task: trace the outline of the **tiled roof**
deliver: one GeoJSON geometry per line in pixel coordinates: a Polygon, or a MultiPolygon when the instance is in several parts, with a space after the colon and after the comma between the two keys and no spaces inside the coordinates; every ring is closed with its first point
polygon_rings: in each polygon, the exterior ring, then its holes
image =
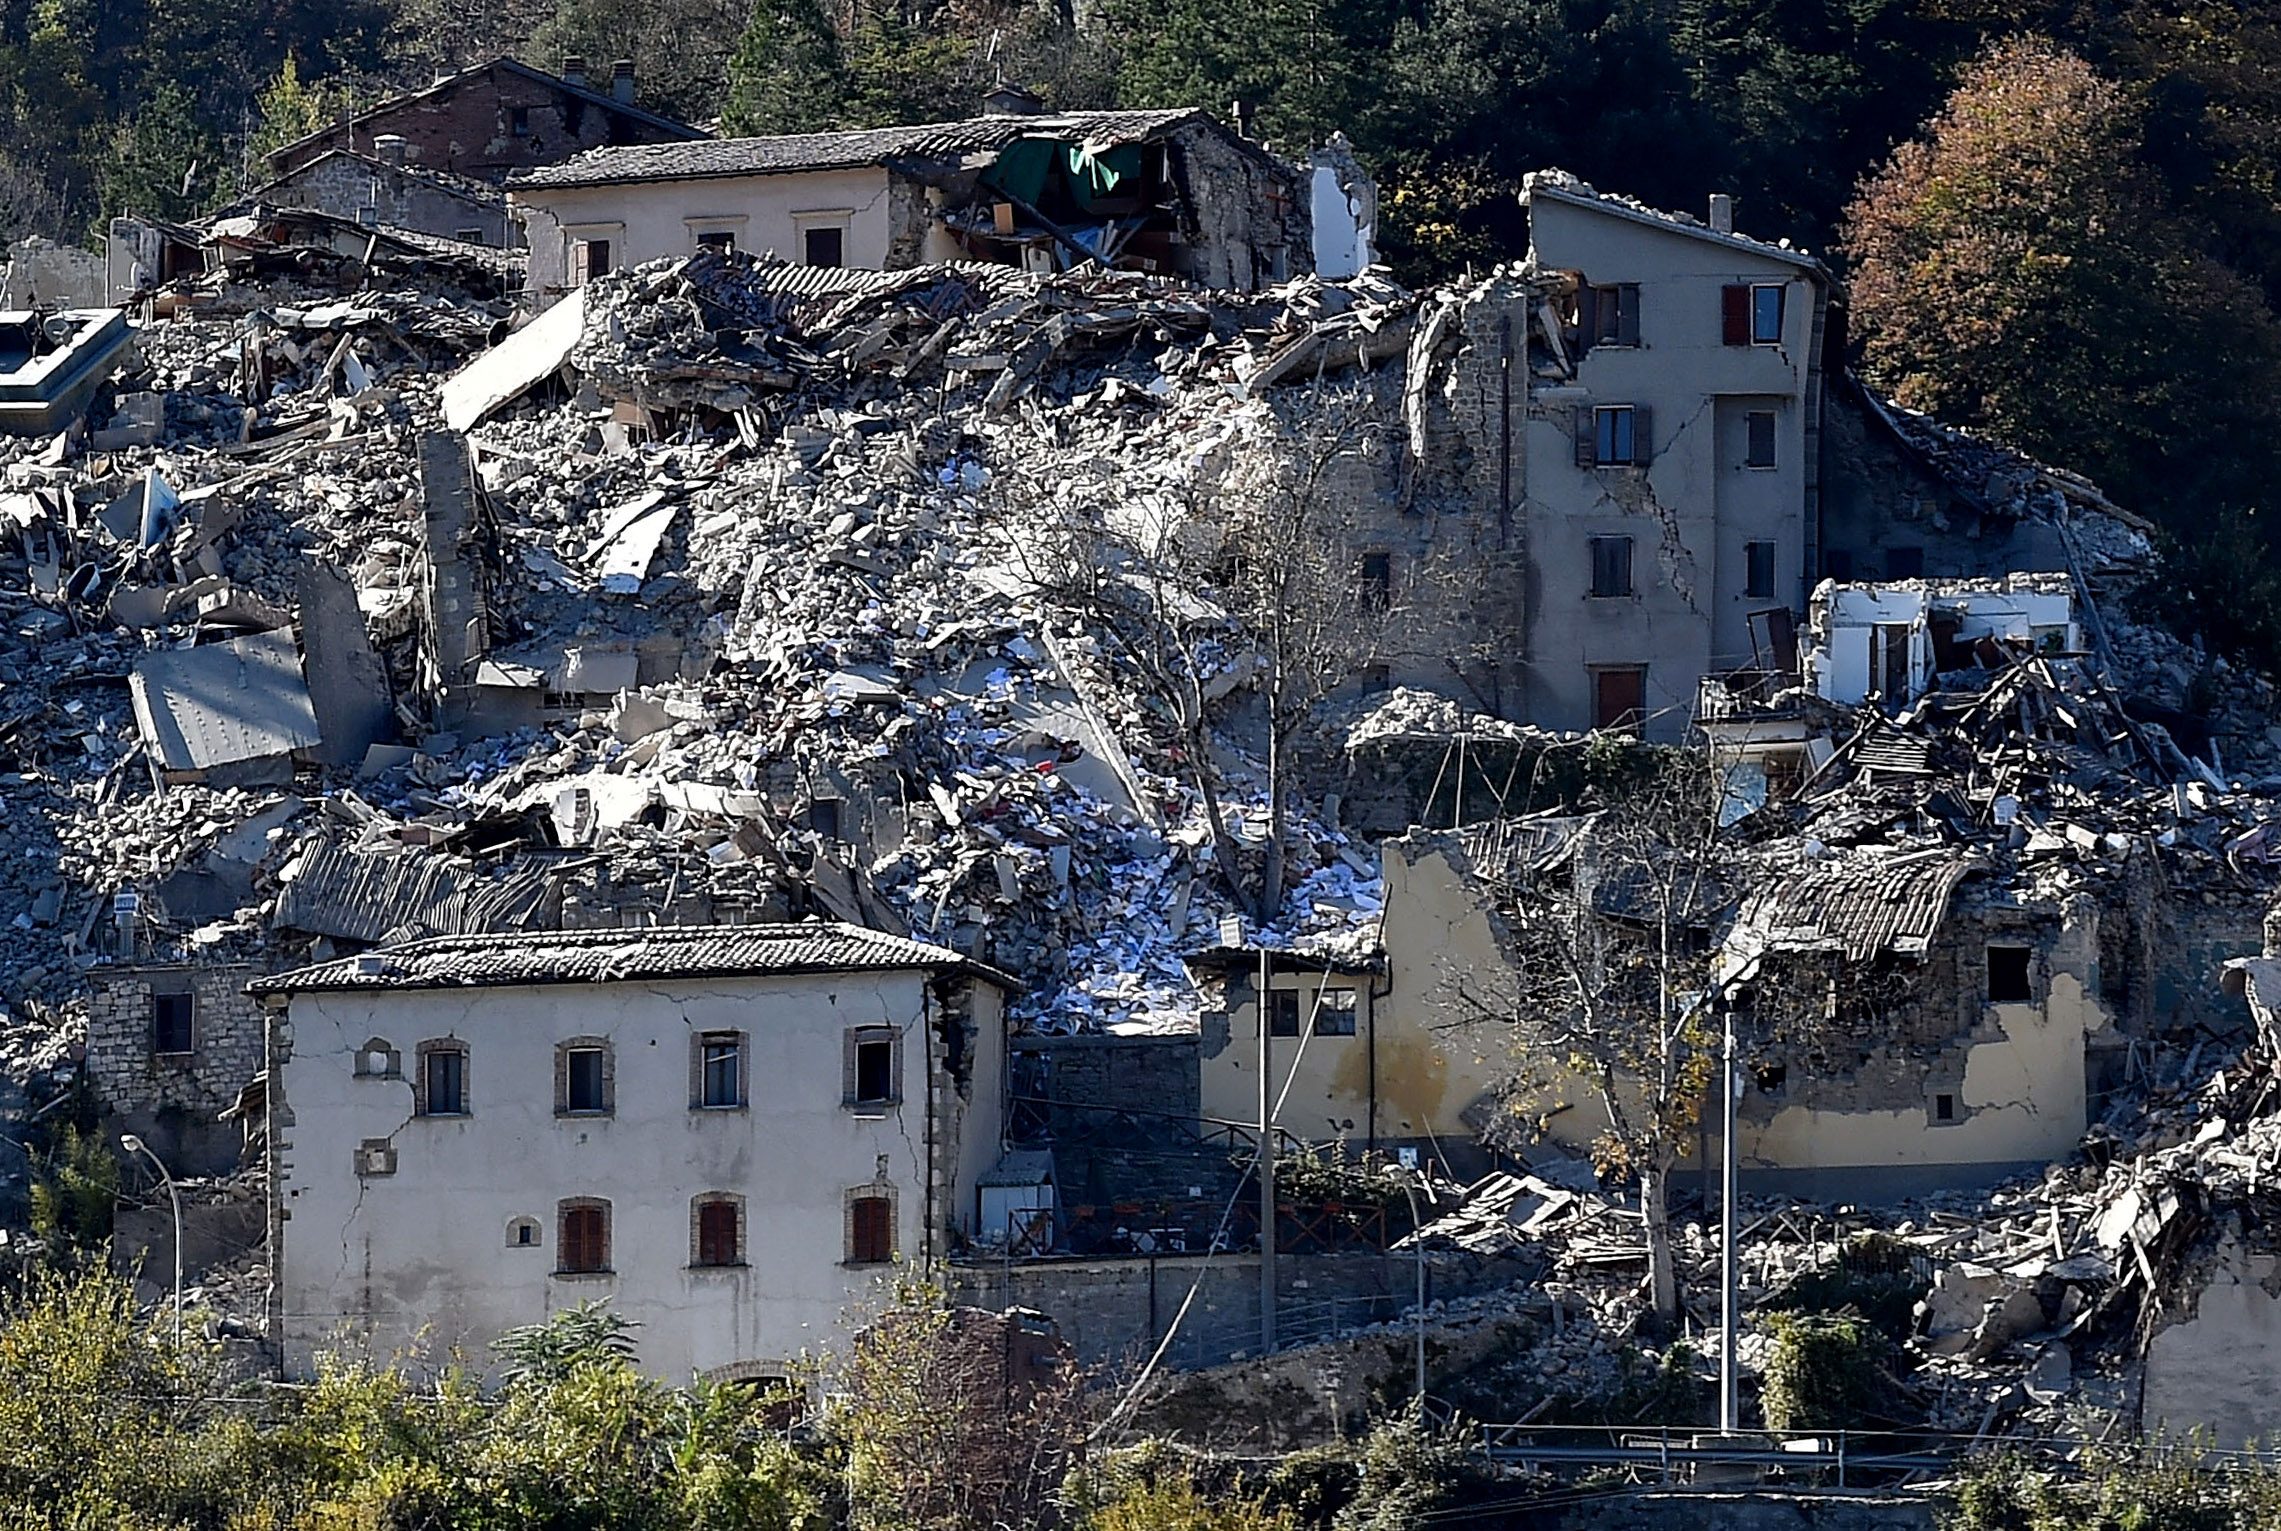
{"type": "Polygon", "coordinates": [[[903,160],[941,159],[1003,148],[1024,138],[1045,137],[1111,145],[1148,140],[1186,122],[1212,120],[1198,108],[1170,110],[1078,112],[1054,115],[996,115],[946,122],[834,132],[595,148],[555,165],[521,170],[508,179],[510,191],[658,180],[714,178],[853,168],[903,160]]]}
{"type": "Polygon", "coordinates": [[[258,980],[247,987],[253,995],[356,990],[426,990],[465,987],[546,986],[819,973],[949,970],[965,972],[1011,989],[1011,977],[952,950],[843,923],[785,923],[738,926],[678,927],[452,936],[417,941],[258,980]]]}
{"type": "Polygon", "coordinates": [[[1887,950],[1904,955],[1923,955],[1946,919],[1957,885],[1976,867],[1971,857],[1943,848],[1875,855],[1867,854],[1819,865],[1778,869],[1748,901],[1741,922],[1772,949],[1837,949],[1855,961],[1865,961],[1887,950]]]}
{"type": "Polygon", "coordinates": [[[1690,216],[1654,208],[1630,198],[1598,191],[1590,184],[1563,170],[1532,171],[1524,177],[1521,199],[1525,207],[1535,198],[1548,195],[1572,205],[1594,208],[1629,220],[1745,251],[1795,265],[1827,278],[1827,269],[1819,259],[1802,249],[1717,230],[1690,216]]]}

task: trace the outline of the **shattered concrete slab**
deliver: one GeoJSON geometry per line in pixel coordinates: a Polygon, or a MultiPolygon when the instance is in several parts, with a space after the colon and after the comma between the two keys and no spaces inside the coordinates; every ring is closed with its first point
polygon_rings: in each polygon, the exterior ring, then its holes
{"type": "Polygon", "coordinates": [[[290,779],[294,754],[322,743],[294,636],[288,631],[275,631],[202,647],[159,651],[136,664],[129,681],[139,728],[161,774],[172,780],[217,780],[226,773],[238,780],[290,779]]]}

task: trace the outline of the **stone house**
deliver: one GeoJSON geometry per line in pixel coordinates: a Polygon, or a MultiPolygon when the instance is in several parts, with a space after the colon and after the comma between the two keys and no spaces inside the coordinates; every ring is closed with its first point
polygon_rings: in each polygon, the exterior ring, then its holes
{"type": "Polygon", "coordinates": [[[244,990],[256,969],[236,966],[146,965],[95,970],[89,1010],[87,1070],[106,1115],[106,1133],[138,1133],[177,1175],[190,1177],[227,1175],[238,1166],[243,1148],[243,1129],[222,1119],[264,1067],[264,1013],[244,990]]]}
{"type": "Polygon", "coordinates": [[[639,107],[632,62],[619,60],[605,89],[589,85],[583,59],[566,58],[562,76],[552,75],[504,55],[450,74],[422,89],[392,97],[272,151],[267,160],[274,176],[291,176],[332,151],[343,150],[370,158],[388,158],[382,150],[399,145],[406,164],[497,184],[517,169],[553,164],[583,150],[604,146],[683,142],[707,137],[702,131],[639,107]]]}
{"type": "Polygon", "coordinates": [[[367,226],[406,231],[476,245],[513,246],[521,243],[521,229],[508,215],[505,195],[493,184],[413,162],[404,139],[382,134],[376,155],[345,148],[329,148],[245,194],[223,214],[260,207],[305,209],[332,214],[367,226]]]}
{"type": "MultiPolygon", "coordinates": [[[[1051,271],[1090,258],[1121,269],[1153,271],[1221,289],[1253,289],[1317,267],[1312,222],[1319,191],[1312,176],[1194,109],[1045,114],[1025,98],[965,121],[838,132],[601,149],[511,178],[508,193],[531,246],[531,302],[539,308],[604,271],[709,247],[765,255],[811,267],[897,270],[935,262],[979,260],[1051,271]]],[[[1319,201],[1374,218],[1375,194],[1356,187],[1319,201]]],[[[1332,244],[1334,261],[1352,264],[1358,231],[1346,226],[1332,244]]]]}
{"type": "Polygon", "coordinates": [[[661,1377],[779,1375],[796,1356],[823,1346],[896,1264],[926,1267],[974,1231],[980,1178],[1000,1159],[1006,977],[948,950],[847,925],[780,924],[432,938],[257,981],[250,989],[270,1006],[270,1176],[279,1271],[272,1321],[290,1374],[306,1375],[327,1347],[438,1362],[456,1348],[481,1365],[491,1339],[573,1302],[603,1298],[636,1323],[641,1365],[661,1377]]]}

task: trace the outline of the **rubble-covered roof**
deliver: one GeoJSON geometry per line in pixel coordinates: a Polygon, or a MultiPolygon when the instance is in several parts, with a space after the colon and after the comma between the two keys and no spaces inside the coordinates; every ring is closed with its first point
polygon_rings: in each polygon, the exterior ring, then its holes
{"type": "Polygon", "coordinates": [[[949,949],[843,923],[792,923],[725,927],[665,927],[436,937],[262,979],[247,987],[255,995],[348,990],[419,990],[466,987],[509,987],[852,972],[957,971],[1012,989],[1013,978],[949,949]]]}
{"type": "Polygon", "coordinates": [[[645,181],[795,173],[873,166],[899,160],[940,159],[998,150],[1023,139],[1052,138],[1107,145],[1147,141],[1188,123],[1214,121],[1200,108],[1077,112],[1053,115],[993,115],[955,121],[832,132],[716,140],[679,144],[611,146],[588,150],[561,163],[517,172],[507,184],[514,191],[645,181]]]}
{"type": "Polygon", "coordinates": [[[1862,852],[1823,864],[1785,868],[1764,880],[1743,907],[1742,924],[1764,947],[1776,949],[1835,948],[1854,961],[1867,961],[1884,952],[1919,956],[1927,950],[1946,918],[1956,887],[1975,868],[1970,856],[1943,848],[1887,853],[1862,852]]]}
{"type": "Polygon", "coordinates": [[[1688,215],[1657,209],[1629,197],[1600,192],[1586,181],[1566,171],[1550,169],[1527,173],[1520,196],[1525,207],[1535,198],[1548,195],[1572,205],[1591,208],[1654,227],[1746,251],[1805,269],[1826,281],[1829,271],[1817,257],[1784,243],[1767,242],[1736,233],[1719,231],[1688,215]]]}
{"type": "Polygon", "coordinates": [[[431,185],[463,200],[503,212],[506,200],[502,189],[491,183],[408,160],[391,161],[344,146],[329,149],[296,167],[240,194],[214,216],[222,216],[266,200],[276,188],[296,180],[330,160],[348,160],[376,173],[398,175],[431,185]]]}

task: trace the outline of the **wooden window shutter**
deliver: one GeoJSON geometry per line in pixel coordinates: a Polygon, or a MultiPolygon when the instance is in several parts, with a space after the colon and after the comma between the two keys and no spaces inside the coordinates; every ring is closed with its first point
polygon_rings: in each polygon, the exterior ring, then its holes
{"type": "Polygon", "coordinates": [[[855,1263],[885,1263],[893,1258],[893,1236],[890,1200],[884,1197],[864,1197],[856,1200],[853,1205],[852,1258],[855,1263]]]}
{"type": "Polygon", "coordinates": [[[1640,323],[1639,314],[1640,286],[1634,283],[1627,283],[1617,287],[1617,344],[1628,347],[1637,347],[1640,342],[1640,323]]]}
{"type": "Polygon", "coordinates": [[[1645,466],[1652,460],[1653,430],[1651,407],[1644,404],[1634,405],[1632,411],[1633,448],[1631,460],[1634,465],[1645,466]]]}
{"type": "Polygon", "coordinates": [[[1721,318],[1723,343],[1732,346],[1748,346],[1751,342],[1750,287],[1746,284],[1727,284],[1721,290],[1721,318]]]}
{"type": "Polygon", "coordinates": [[[1577,348],[1580,353],[1589,349],[1594,345],[1598,332],[1597,306],[1599,290],[1589,285],[1580,285],[1577,291],[1577,348]]]}
{"type": "Polygon", "coordinates": [[[1597,466],[1596,429],[1596,414],[1592,406],[1579,406],[1575,413],[1575,462],[1578,467],[1590,469],[1597,466]]]}

